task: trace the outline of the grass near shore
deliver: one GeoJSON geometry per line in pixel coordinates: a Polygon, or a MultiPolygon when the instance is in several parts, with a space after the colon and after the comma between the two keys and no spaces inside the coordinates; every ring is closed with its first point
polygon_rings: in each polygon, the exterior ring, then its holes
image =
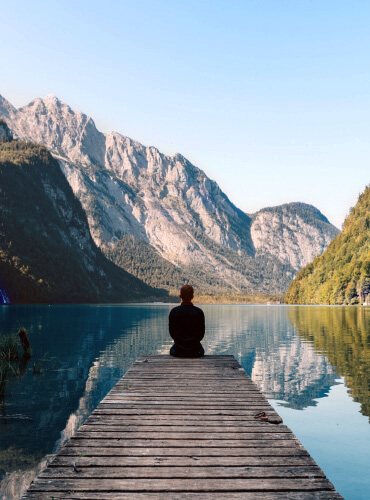
{"type": "Polygon", "coordinates": [[[284,295],[272,294],[214,294],[196,295],[194,299],[194,304],[265,304],[269,303],[274,304],[284,303],[284,295]]]}

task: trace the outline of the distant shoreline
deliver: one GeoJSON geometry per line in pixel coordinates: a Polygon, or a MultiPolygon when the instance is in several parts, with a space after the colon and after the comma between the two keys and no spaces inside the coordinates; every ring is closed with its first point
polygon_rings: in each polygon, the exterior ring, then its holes
{"type": "MultiPolygon", "coordinates": [[[[226,305],[241,305],[245,304],[256,305],[261,305],[265,304],[274,305],[284,304],[284,296],[272,294],[224,294],[223,293],[210,295],[204,294],[195,294],[194,305],[207,305],[211,304],[226,305]]],[[[8,307],[15,306],[43,306],[47,307],[54,306],[108,306],[133,305],[180,305],[180,300],[178,295],[170,295],[166,297],[149,297],[140,301],[136,300],[132,302],[112,302],[90,303],[86,302],[60,303],[15,303],[1,304],[8,307]]]]}
{"type": "Polygon", "coordinates": [[[195,300],[194,303],[205,304],[284,304],[284,295],[272,294],[218,294],[206,295],[200,294],[195,296],[195,300]]]}

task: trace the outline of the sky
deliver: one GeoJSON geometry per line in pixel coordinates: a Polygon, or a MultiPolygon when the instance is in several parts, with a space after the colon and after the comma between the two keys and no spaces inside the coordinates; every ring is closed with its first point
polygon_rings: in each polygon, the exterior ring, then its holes
{"type": "Polygon", "coordinates": [[[35,98],[54,94],[74,109],[89,114],[102,132],[117,131],[169,155],[181,153],[218,183],[234,204],[250,214],[264,207],[295,201],[314,204],[339,228],[360,194],[370,182],[370,1],[294,0],[199,0],[69,1],[0,1],[1,25],[0,93],[18,108],[35,98]]]}

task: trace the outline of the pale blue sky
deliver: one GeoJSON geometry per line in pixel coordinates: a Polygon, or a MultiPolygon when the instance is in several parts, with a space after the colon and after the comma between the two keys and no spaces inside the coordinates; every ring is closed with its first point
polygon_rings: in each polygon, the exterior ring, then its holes
{"type": "Polygon", "coordinates": [[[370,1],[313,0],[177,1],[76,1],[0,1],[1,60],[0,65],[0,93],[18,107],[37,97],[55,94],[74,108],[91,115],[102,132],[116,130],[147,145],[154,145],[167,154],[181,153],[215,179],[236,205],[248,212],[289,201],[302,201],[316,205],[338,228],[361,192],[370,181],[370,29],[370,1]]]}

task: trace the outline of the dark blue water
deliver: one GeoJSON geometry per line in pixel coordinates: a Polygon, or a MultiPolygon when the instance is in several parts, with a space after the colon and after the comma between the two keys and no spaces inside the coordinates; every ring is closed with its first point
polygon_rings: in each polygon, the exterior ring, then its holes
{"type": "MultiPolygon", "coordinates": [[[[369,470],[370,435],[369,430],[370,401],[369,392],[370,368],[370,309],[363,307],[307,307],[224,305],[203,306],[207,324],[204,346],[208,354],[233,354],[247,371],[343,496],[347,499],[367,499],[370,485],[369,470]]],[[[29,332],[33,355],[23,375],[8,382],[0,422],[0,499],[18,499],[34,477],[45,465],[51,454],[59,449],[140,354],[167,353],[171,344],[166,323],[171,305],[131,305],[124,306],[0,306],[0,332],[7,333],[23,325],[29,332]]]]}

